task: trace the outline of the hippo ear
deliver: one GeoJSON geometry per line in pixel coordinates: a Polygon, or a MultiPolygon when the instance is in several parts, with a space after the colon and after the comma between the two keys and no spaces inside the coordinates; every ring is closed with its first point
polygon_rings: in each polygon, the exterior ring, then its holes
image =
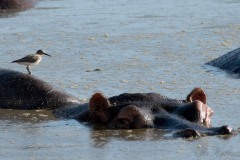
{"type": "Polygon", "coordinates": [[[103,111],[107,109],[109,106],[110,108],[110,104],[107,98],[106,98],[100,93],[95,93],[95,95],[94,93],[90,99],[89,104],[89,108],[90,112],[97,111],[103,111]]]}
{"type": "Polygon", "coordinates": [[[194,88],[191,93],[187,96],[187,101],[192,102],[195,100],[199,100],[205,104],[206,104],[206,95],[202,89],[200,88],[194,88]]]}

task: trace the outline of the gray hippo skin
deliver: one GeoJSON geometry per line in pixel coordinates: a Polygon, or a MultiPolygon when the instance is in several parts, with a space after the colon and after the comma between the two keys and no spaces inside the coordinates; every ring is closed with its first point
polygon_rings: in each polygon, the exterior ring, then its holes
{"type": "Polygon", "coordinates": [[[187,96],[187,100],[177,100],[168,98],[159,94],[153,93],[141,93],[129,94],[127,93],[112,97],[108,99],[104,97],[101,93],[95,93],[91,98],[89,102],[89,109],[79,115],[76,119],[81,122],[90,122],[90,124],[102,124],[106,125],[111,128],[116,129],[125,129],[148,128],[157,128],[177,131],[173,136],[188,137],[197,137],[207,135],[229,135],[233,134],[232,128],[226,125],[219,127],[210,127],[210,117],[214,112],[207,106],[206,101],[206,95],[200,88],[196,88],[187,96]]]}
{"type": "Polygon", "coordinates": [[[210,65],[211,65],[219,68],[234,74],[239,74],[240,76],[240,48],[234,50],[230,52],[229,52],[226,54],[207,63],[205,64],[210,65]]]}
{"type": "Polygon", "coordinates": [[[81,104],[79,99],[66,93],[60,91],[56,89],[51,85],[33,76],[19,72],[6,69],[0,69],[0,108],[11,109],[27,109],[25,110],[34,109],[55,109],[57,108],[81,104]]]}
{"type": "Polygon", "coordinates": [[[184,137],[195,137],[205,135],[221,135],[232,134],[232,130],[229,126],[215,127],[210,127],[210,118],[213,113],[212,109],[206,104],[206,96],[204,92],[201,88],[196,88],[187,96],[186,100],[179,100],[168,98],[160,94],[154,93],[137,93],[131,94],[127,93],[112,97],[106,98],[100,93],[95,93],[90,99],[89,103],[83,103],[77,98],[66,93],[60,91],[56,89],[51,85],[31,75],[6,69],[0,69],[0,108],[11,109],[51,109],[57,117],[66,118],[73,118],[81,122],[87,122],[90,124],[100,124],[110,128],[117,129],[153,128],[158,128],[177,131],[174,135],[184,137]]]}
{"type": "Polygon", "coordinates": [[[21,10],[29,8],[34,6],[39,0],[0,0],[0,9],[19,9],[21,10]]]}

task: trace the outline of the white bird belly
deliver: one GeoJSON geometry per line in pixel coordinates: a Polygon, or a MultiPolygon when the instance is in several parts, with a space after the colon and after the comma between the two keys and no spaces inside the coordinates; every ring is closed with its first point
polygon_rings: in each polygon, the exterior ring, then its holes
{"type": "Polygon", "coordinates": [[[28,62],[17,62],[18,64],[28,66],[34,66],[38,64],[41,60],[41,58],[39,58],[36,62],[32,63],[28,62]]]}

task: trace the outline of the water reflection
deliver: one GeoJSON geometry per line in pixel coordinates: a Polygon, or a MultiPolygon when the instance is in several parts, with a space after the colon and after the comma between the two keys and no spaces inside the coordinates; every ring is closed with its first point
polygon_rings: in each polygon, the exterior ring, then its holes
{"type": "Polygon", "coordinates": [[[12,122],[10,123],[26,122],[33,123],[37,123],[45,121],[53,120],[56,119],[54,115],[53,115],[51,111],[47,110],[20,110],[4,109],[0,109],[0,120],[5,121],[12,122]]]}
{"type": "Polygon", "coordinates": [[[16,16],[18,13],[18,12],[22,11],[18,9],[11,9],[9,10],[0,10],[0,18],[8,18],[16,16]]]}
{"type": "Polygon", "coordinates": [[[228,72],[213,66],[207,65],[203,65],[203,67],[206,71],[207,72],[210,74],[216,75],[217,76],[227,78],[225,77],[230,78],[240,78],[240,74],[228,73],[228,72]]]}
{"type": "MultiPolygon", "coordinates": [[[[155,141],[170,140],[179,139],[179,138],[173,136],[173,133],[177,131],[168,130],[164,130],[155,128],[137,129],[120,129],[122,130],[116,129],[112,130],[104,127],[102,126],[94,126],[92,130],[90,132],[90,136],[92,141],[92,145],[95,147],[100,148],[104,147],[114,139],[115,140],[134,141],[155,141]]],[[[230,135],[221,135],[219,136],[215,136],[217,137],[224,140],[228,140],[234,136],[230,135]]],[[[188,141],[197,140],[205,137],[199,137],[195,138],[187,138],[186,140],[188,141]]],[[[180,138],[180,139],[184,139],[185,138],[180,138]]]]}
{"type": "Polygon", "coordinates": [[[165,131],[158,129],[132,129],[124,130],[126,129],[118,130],[105,129],[103,126],[100,130],[99,126],[96,128],[92,128],[94,129],[90,131],[90,136],[92,140],[92,145],[95,147],[99,148],[103,147],[109,143],[112,139],[115,139],[129,141],[142,141],[149,140],[147,141],[158,140],[162,140],[167,138],[166,135],[166,131],[165,131]]]}

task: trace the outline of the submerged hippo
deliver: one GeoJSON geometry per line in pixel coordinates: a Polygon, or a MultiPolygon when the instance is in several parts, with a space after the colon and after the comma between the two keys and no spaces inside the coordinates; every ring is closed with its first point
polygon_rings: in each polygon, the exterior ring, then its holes
{"type": "Polygon", "coordinates": [[[39,0],[0,0],[0,9],[19,9],[21,10],[29,8],[35,5],[39,0]]]}
{"type": "Polygon", "coordinates": [[[53,86],[33,76],[19,72],[6,69],[0,69],[0,108],[11,109],[23,109],[27,110],[32,109],[54,109],[73,105],[77,105],[81,104],[79,99],[73,96],[55,89],[53,86]]]}
{"type": "Polygon", "coordinates": [[[234,50],[230,52],[229,52],[226,54],[207,63],[205,64],[210,65],[211,65],[219,68],[229,72],[229,73],[238,74],[240,77],[240,48],[234,50]]]}
{"type": "Polygon", "coordinates": [[[16,16],[18,12],[24,11],[29,9],[35,6],[39,0],[0,0],[0,18],[6,18],[14,16],[16,16]]]}
{"type": "Polygon", "coordinates": [[[203,90],[199,88],[195,88],[187,97],[186,100],[179,100],[171,99],[156,93],[141,93],[129,94],[127,93],[112,97],[106,98],[100,93],[95,93],[90,99],[89,103],[83,103],[77,98],[66,93],[56,90],[54,87],[47,83],[30,75],[6,69],[0,69],[0,108],[13,109],[49,109],[54,110],[54,114],[59,117],[76,119],[81,122],[88,122],[91,124],[101,124],[113,128],[125,129],[144,128],[154,127],[158,128],[175,130],[179,130],[176,135],[185,137],[207,135],[215,135],[232,134],[232,130],[230,127],[226,126],[211,128],[210,125],[210,118],[213,113],[212,109],[206,104],[206,96],[203,90]]]}
{"type": "Polygon", "coordinates": [[[220,127],[210,127],[210,117],[213,113],[212,109],[206,105],[206,95],[200,88],[196,88],[187,96],[187,100],[177,100],[168,98],[159,94],[153,93],[143,93],[129,94],[127,93],[107,99],[100,93],[95,93],[91,98],[89,102],[89,109],[81,113],[76,119],[82,122],[89,122],[95,124],[103,124],[107,125],[111,128],[125,129],[146,128],[158,128],[172,130],[180,130],[174,134],[177,136],[186,137],[195,137],[205,135],[227,135],[232,134],[232,130],[229,126],[225,125],[220,127]]]}

